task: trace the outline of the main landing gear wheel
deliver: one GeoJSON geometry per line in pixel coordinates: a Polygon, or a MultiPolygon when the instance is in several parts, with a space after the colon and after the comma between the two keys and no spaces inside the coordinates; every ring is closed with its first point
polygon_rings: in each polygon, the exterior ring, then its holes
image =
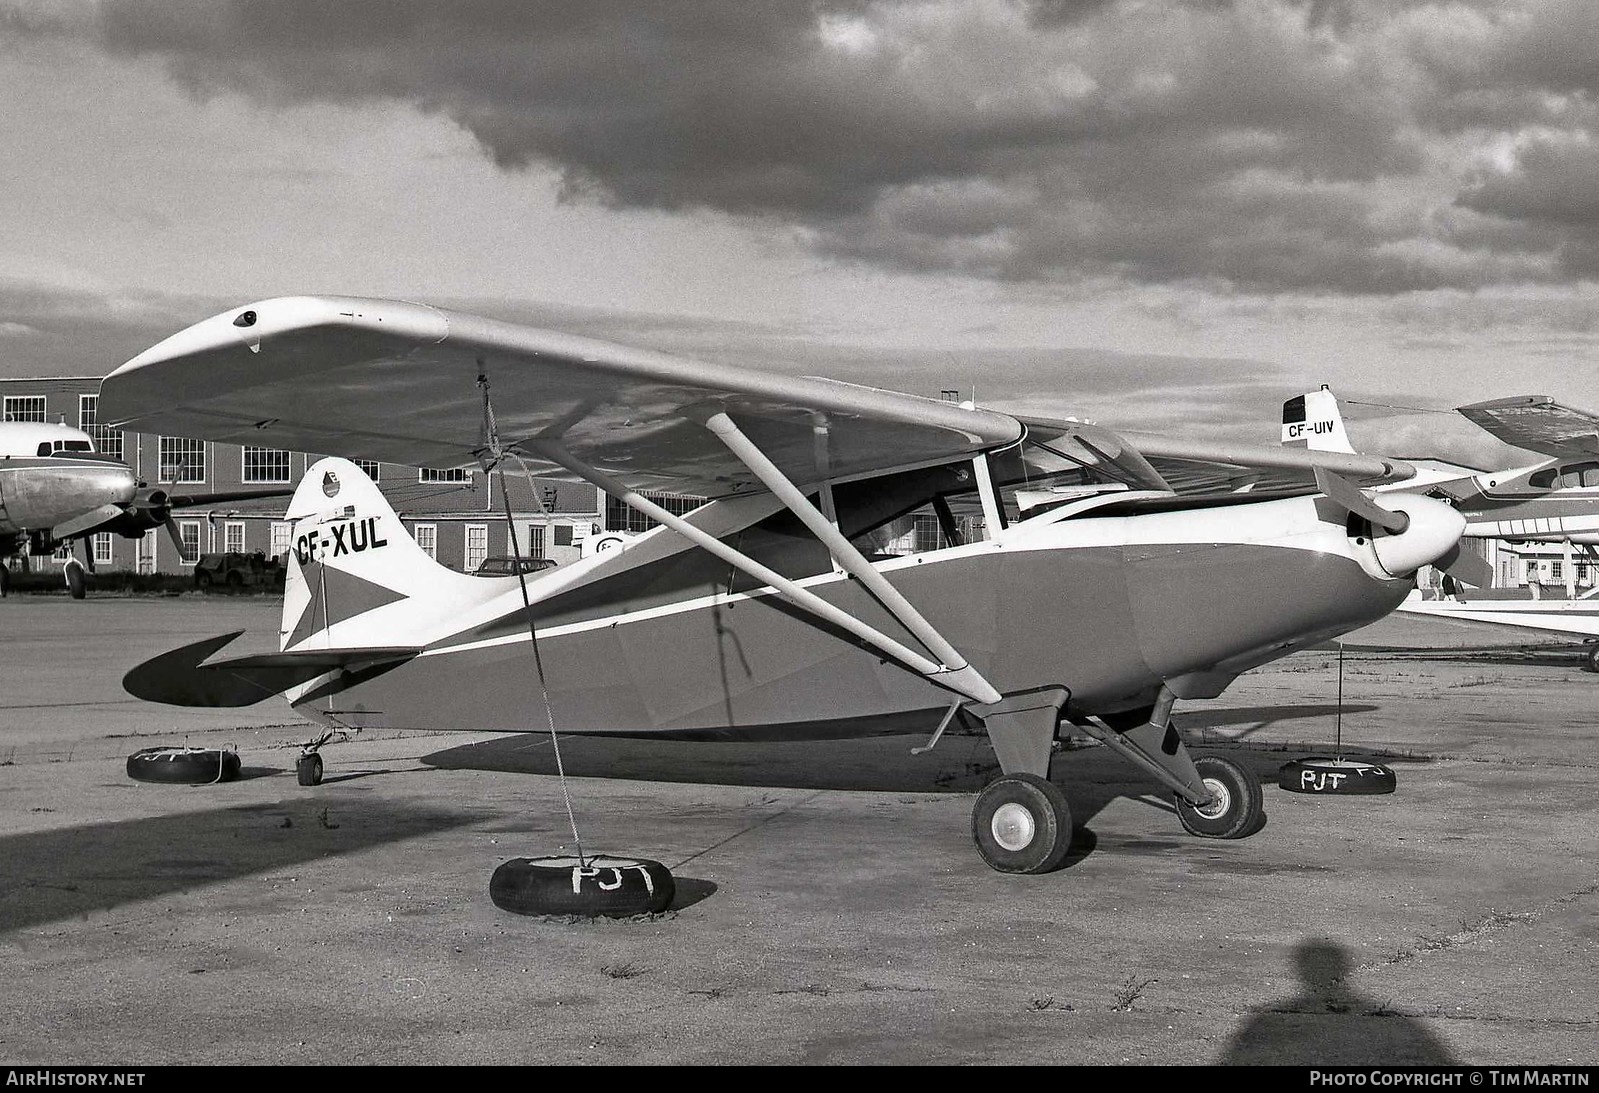
{"type": "Polygon", "coordinates": [[[1184,828],[1192,834],[1215,838],[1238,839],[1255,833],[1264,822],[1263,794],[1259,778],[1248,768],[1220,756],[1203,756],[1195,759],[1194,764],[1205,788],[1215,797],[1209,804],[1197,806],[1178,795],[1175,801],[1177,814],[1184,828]]]}
{"type": "Polygon", "coordinates": [[[501,909],[524,915],[563,915],[622,918],[665,911],[675,896],[675,881],[667,867],[653,860],[592,856],[585,861],[571,856],[549,857],[512,859],[501,864],[491,875],[490,899],[501,909]]]}
{"type": "Polygon", "coordinates": [[[1396,786],[1396,775],[1390,768],[1379,764],[1331,757],[1308,757],[1286,763],[1278,771],[1278,787],[1293,792],[1323,795],[1370,795],[1392,793],[1396,786]]]}
{"type": "Polygon", "coordinates": [[[972,831],[979,853],[990,867],[1000,872],[1036,874],[1048,872],[1059,865],[1069,850],[1073,828],[1069,806],[1061,789],[1045,779],[1031,774],[1004,775],[988,785],[979,795],[973,810],[972,831]]]}
{"type": "Polygon", "coordinates": [[[1586,671],[1599,673],[1599,644],[1592,644],[1587,647],[1583,654],[1583,666],[1586,671]]]}
{"type": "Polygon", "coordinates": [[[319,754],[311,753],[300,756],[296,764],[297,783],[302,786],[315,786],[321,784],[323,777],[323,762],[319,754]]]}
{"type": "Polygon", "coordinates": [[[68,588],[70,597],[74,599],[84,599],[86,595],[86,577],[83,565],[74,558],[68,560],[64,567],[64,574],[68,588]]]}
{"type": "Polygon", "coordinates": [[[240,771],[240,759],[236,752],[213,748],[208,749],[170,746],[144,748],[130,755],[126,762],[126,770],[129,777],[139,781],[178,784],[206,784],[236,779],[240,771]]]}

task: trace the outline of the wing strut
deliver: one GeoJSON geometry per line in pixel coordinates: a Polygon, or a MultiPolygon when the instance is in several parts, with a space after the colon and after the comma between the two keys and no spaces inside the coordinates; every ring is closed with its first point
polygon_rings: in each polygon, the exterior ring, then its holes
{"type": "MultiPolygon", "coordinates": [[[[668,527],[720,559],[768,585],[800,609],[842,629],[936,683],[979,702],[997,702],[1003,697],[957,654],[958,670],[932,661],[806,589],[648,499],[607,474],[578,460],[557,440],[533,439],[521,442],[519,447],[557,464],[648,517],[668,527]]],[[[816,510],[805,502],[806,508],[814,514],[816,510]]]]}
{"type": "Polygon", "coordinates": [[[792,511],[829,550],[834,560],[859,582],[942,663],[937,682],[981,702],[997,702],[1003,697],[981,675],[859,551],[760,450],[723,411],[709,416],[705,425],[792,511]]]}

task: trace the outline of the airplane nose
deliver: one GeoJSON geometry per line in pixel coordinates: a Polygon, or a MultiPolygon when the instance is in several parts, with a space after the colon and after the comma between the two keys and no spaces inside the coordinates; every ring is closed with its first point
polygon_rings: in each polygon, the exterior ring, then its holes
{"type": "Polygon", "coordinates": [[[1378,503],[1381,507],[1404,513],[1409,517],[1408,525],[1398,534],[1380,533],[1373,540],[1373,551],[1379,567],[1390,577],[1397,578],[1409,576],[1422,566],[1438,561],[1455,547],[1464,531],[1466,522],[1463,514],[1444,502],[1425,496],[1383,495],[1378,503]]]}

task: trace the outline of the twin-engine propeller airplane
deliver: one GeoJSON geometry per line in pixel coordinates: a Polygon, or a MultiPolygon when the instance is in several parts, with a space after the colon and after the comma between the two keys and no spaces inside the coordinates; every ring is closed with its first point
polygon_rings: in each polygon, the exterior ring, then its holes
{"type": "MultiPolygon", "coordinates": [[[[10,578],[2,559],[25,551],[38,556],[52,553],[63,544],[105,532],[136,539],[153,529],[164,526],[181,553],[183,548],[172,514],[173,510],[266,496],[282,496],[281,491],[239,491],[184,495],[138,481],[132,469],[113,457],[96,452],[89,434],[64,424],[7,421],[0,424],[0,589],[10,578]]],[[[93,553],[85,549],[83,561],[72,555],[65,561],[64,574],[72,598],[82,599],[86,593],[85,567],[93,572],[93,553]]]]}
{"type": "Polygon", "coordinates": [[[1105,743],[1174,793],[1180,822],[1195,835],[1242,838],[1263,823],[1261,786],[1250,769],[1222,756],[1193,757],[1170,718],[1177,700],[1217,696],[1240,672],[1379,619],[1403,600],[1418,566],[1452,560],[1464,520],[1446,503],[1410,495],[1371,500],[1359,484],[1403,479],[1410,467],[1365,456],[1129,439],[1086,422],[1029,418],[822,379],[786,377],[652,353],[408,303],[304,297],[267,300],[198,323],[126,363],[102,383],[101,412],[124,427],[423,466],[465,466],[585,480],[662,524],[626,547],[524,577],[480,578],[448,572],[419,550],[376,488],[352,463],[334,456],[311,466],[290,503],[293,540],[278,654],[218,659],[229,634],[163,654],[128,673],[126,689],[145,699],[187,705],[245,705],[279,693],[327,729],[299,761],[303,785],[321,780],[320,746],[335,734],[364,728],[546,731],[701,738],[828,738],[943,730],[956,716],[987,731],[1003,773],[977,797],[972,828],[981,856],[1002,872],[1044,872],[1060,863],[1071,842],[1071,810],[1049,773],[1062,720],[1105,743]],[[711,498],[685,517],[650,501],[645,489],[711,498]]]}

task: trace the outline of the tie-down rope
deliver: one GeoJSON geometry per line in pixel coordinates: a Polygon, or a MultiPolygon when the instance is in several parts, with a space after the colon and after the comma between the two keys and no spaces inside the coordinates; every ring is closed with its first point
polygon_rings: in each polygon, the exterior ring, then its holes
{"type": "Polygon", "coordinates": [[[486,375],[479,375],[478,384],[483,393],[484,426],[487,449],[478,453],[486,473],[498,473],[500,482],[503,506],[513,558],[513,564],[516,570],[533,651],[536,671],[557,767],[558,776],[580,866],[587,869],[587,860],[584,853],[560,748],[559,739],[528,590],[524,568],[520,564],[521,554],[509,498],[505,472],[500,462],[507,453],[514,458],[526,480],[540,516],[549,516],[548,510],[534,483],[533,475],[519,453],[501,447],[489,396],[489,386],[486,375]]]}

